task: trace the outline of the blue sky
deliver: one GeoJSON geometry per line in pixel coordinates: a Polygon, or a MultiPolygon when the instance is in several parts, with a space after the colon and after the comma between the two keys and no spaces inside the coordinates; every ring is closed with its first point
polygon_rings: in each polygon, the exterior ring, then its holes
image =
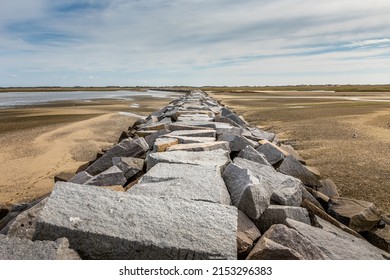
{"type": "Polygon", "coordinates": [[[325,1],[307,0],[190,0],[35,0],[2,0],[0,12],[0,86],[65,86],[150,85],[154,86],[177,85],[277,85],[300,84],[365,84],[390,83],[390,0],[329,0],[325,1]]]}

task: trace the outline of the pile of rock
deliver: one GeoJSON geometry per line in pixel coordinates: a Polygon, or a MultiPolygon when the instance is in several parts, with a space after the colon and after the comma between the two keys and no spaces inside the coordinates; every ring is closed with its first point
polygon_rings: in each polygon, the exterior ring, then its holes
{"type": "Polygon", "coordinates": [[[351,259],[390,259],[389,218],[383,214],[371,203],[340,197],[334,183],[329,179],[322,180],[318,171],[314,168],[306,166],[305,162],[291,146],[281,144],[275,134],[252,127],[242,118],[201,91],[192,91],[144,119],[140,119],[120,137],[120,142],[97,157],[94,161],[83,167],[67,182],[57,182],[50,197],[27,209],[11,221],[2,231],[7,237],[1,236],[0,241],[6,249],[0,257],[4,259],[23,258],[23,254],[16,255],[9,252],[26,252],[24,258],[30,258],[38,246],[46,246],[39,258],[96,259],[351,259]]]}

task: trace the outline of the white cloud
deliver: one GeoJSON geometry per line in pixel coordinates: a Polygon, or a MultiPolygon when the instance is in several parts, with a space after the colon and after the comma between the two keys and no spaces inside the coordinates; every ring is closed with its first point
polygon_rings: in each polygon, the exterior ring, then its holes
{"type": "MultiPolygon", "coordinates": [[[[16,82],[3,73],[13,73],[18,74],[17,82],[23,83],[34,81],[39,84],[46,82],[62,84],[64,80],[56,77],[67,76],[66,83],[81,84],[85,81],[110,84],[114,82],[121,85],[133,81],[159,83],[168,82],[174,84],[202,84],[202,78],[208,84],[226,82],[238,84],[258,81],[257,75],[273,76],[270,82],[282,84],[287,80],[304,80],[306,73],[310,73],[310,79],[317,79],[319,83],[333,72],[338,73],[338,80],[345,74],[347,84],[356,71],[372,71],[371,65],[377,65],[381,59],[383,65],[389,65],[388,51],[390,28],[388,17],[390,13],[390,2],[385,0],[370,1],[332,0],[321,3],[314,0],[293,1],[289,0],[205,1],[153,0],[149,1],[99,0],[100,5],[89,6],[97,1],[64,1],[78,6],[61,6],[61,0],[55,2],[47,0],[5,0],[4,8],[0,13],[0,55],[2,66],[0,70],[0,86],[16,82]],[[18,5],[27,6],[30,11],[22,11],[13,18],[6,15],[18,12],[18,5]],[[359,53],[359,47],[371,47],[363,51],[359,53]],[[47,80],[39,77],[54,77],[47,80]]],[[[386,71],[386,67],[378,67],[386,71]]]]}

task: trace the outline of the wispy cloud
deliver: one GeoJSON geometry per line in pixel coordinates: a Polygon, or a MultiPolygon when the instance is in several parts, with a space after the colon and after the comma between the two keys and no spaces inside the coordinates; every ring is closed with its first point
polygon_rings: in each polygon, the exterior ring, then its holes
{"type": "Polygon", "coordinates": [[[390,32],[388,17],[390,13],[390,2],[386,0],[371,2],[360,0],[330,0],[323,4],[313,0],[292,1],[288,0],[249,0],[243,1],[221,0],[152,0],[148,1],[106,0],[3,0],[0,16],[0,86],[56,84],[61,85],[97,85],[115,84],[123,85],[149,82],[153,84],[268,84],[340,82],[343,78],[345,83],[389,82],[384,77],[389,74],[390,32]],[[9,72],[18,76],[10,78],[9,72]]]}

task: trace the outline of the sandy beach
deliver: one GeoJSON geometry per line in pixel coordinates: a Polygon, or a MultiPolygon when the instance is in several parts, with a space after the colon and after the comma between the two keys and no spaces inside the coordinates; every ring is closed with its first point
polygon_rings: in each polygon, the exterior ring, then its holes
{"type": "Polygon", "coordinates": [[[136,96],[133,100],[93,100],[88,102],[76,101],[56,102],[56,103],[12,109],[0,109],[0,205],[12,205],[33,200],[50,193],[54,183],[54,177],[62,172],[75,172],[80,165],[93,159],[100,150],[116,143],[122,131],[127,129],[138,118],[125,113],[132,113],[146,116],[152,112],[161,108],[174,98],[154,98],[146,96],[136,96]]]}
{"type": "Polygon", "coordinates": [[[321,173],[323,177],[333,179],[337,185],[341,195],[373,202],[385,212],[390,212],[390,201],[389,197],[390,185],[390,159],[388,155],[390,148],[390,93],[366,92],[362,93],[350,92],[275,92],[226,91],[222,90],[209,93],[215,98],[245,117],[247,121],[266,130],[276,132],[283,142],[294,146],[306,161],[307,165],[316,167],[321,173]]]}

